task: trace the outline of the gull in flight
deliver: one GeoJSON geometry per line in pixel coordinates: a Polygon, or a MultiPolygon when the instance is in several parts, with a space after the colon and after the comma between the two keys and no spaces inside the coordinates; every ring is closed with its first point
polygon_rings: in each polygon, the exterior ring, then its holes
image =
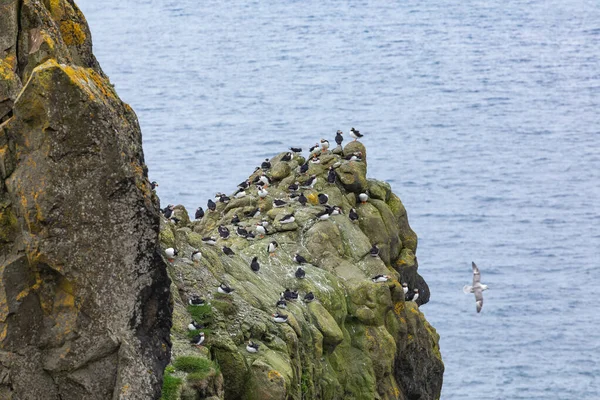
{"type": "Polygon", "coordinates": [[[472,261],[473,277],[473,282],[472,286],[466,284],[463,288],[463,292],[466,294],[470,293],[474,293],[475,296],[477,313],[481,311],[483,304],[483,297],[482,292],[488,289],[488,285],[483,284],[482,285],[480,281],[481,277],[479,269],[476,264],[472,261]]]}

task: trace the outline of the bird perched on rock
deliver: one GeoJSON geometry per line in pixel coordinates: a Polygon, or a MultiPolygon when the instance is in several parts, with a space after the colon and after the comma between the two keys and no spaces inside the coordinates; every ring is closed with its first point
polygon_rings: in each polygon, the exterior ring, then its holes
{"type": "Polygon", "coordinates": [[[190,299],[188,301],[189,305],[194,306],[200,306],[205,305],[206,301],[199,296],[197,295],[192,295],[190,299]]]}
{"type": "Polygon", "coordinates": [[[191,258],[194,263],[198,263],[201,261],[202,257],[202,253],[198,250],[194,250],[192,253],[191,258]]]}
{"type": "Polygon", "coordinates": [[[310,160],[310,163],[316,164],[320,164],[321,160],[319,159],[318,155],[314,155],[310,160]]]}
{"type": "Polygon", "coordinates": [[[330,216],[339,215],[343,213],[341,208],[338,206],[333,206],[330,212],[330,216]]]}
{"type": "Polygon", "coordinates": [[[408,292],[405,296],[405,301],[411,301],[416,302],[419,296],[419,291],[416,287],[413,291],[414,292],[408,292]]]}
{"type": "Polygon", "coordinates": [[[287,308],[287,304],[286,300],[282,297],[280,297],[276,304],[276,308],[285,309],[287,308]]]}
{"type": "Polygon", "coordinates": [[[304,296],[303,301],[307,303],[311,302],[316,299],[315,298],[314,294],[311,291],[304,296]]]}
{"type": "Polygon", "coordinates": [[[355,152],[345,157],[345,160],[350,161],[348,162],[352,163],[356,161],[362,161],[362,152],[355,152]]]}
{"type": "Polygon", "coordinates": [[[372,280],[375,283],[382,283],[387,282],[390,278],[390,276],[386,275],[377,275],[373,277],[372,280]]]}
{"type": "Polygon", "coordinates": [[[267,170],[271,168],[271,164],[268,158],[266,160],[261,163],[261,167],[263,170],[267,170]]]}
{"type": "Polygon", "coordinates": [[[288,162],[292,160],[293,158],[293,153],[291,152],[287,152],[281,159],[281,161],[286,162],[288,162]]]}
{"type": "Polygon", "coordinates": [[[275,241],[273,241],[269,243],[267,247],[267,250],[270,256],[273,256],[278,246],[278,243],[275,241]]]}
{"type": "Polygon", "coordinates": [[[245,216],[251,218],[255,218],[259,216],[260,216],[261,211],[260,208],[256,208],[252,210],[244,213],[245,216]]]}
{"type": "Polygon", "coordinates": [[[298,297],[298,292],[296,291],[292,291],[288,288],[286,288],[284,292],[281,293],[281,297],[282,297],[286,300],[291,301],[296,300],[298,297]]]}
{"type": "Polygon", "coordinates": [[[151,190],[155,190],[159,185],[156,181],[152,181],[151,184],[151,190]]]}
{"type": "Polygon", "coordinates": [[[319,204],[323,205],[327,204],[328,200],[329,200],[329,196],[328,195],[323,193],[319,193],[318,196],[318,198],[319,204]]]}
{"type": "Polygon", "coordinates": [[[273,202],[273,206],[276,208],[280,208],[285,206],[286,204],[287,206],[287,202],[284,201],[280,199],[274,199],[273,202]]]}
{"type": "Polygon", "coordinates": [[[307,206],[306,205],[308,201],[308,200],[304,194],[303,191],[298,198],[298,202],[303,206],[307,206]]]}
{"type": "Polygon", "coordinates": [[[364,135],[359,132],[359,131],[352,127],[349,134],[354,140],[355,141],[358,139],[363,137],[364,135]]]}
{"type": "Polygon", "coordinates": [[[232,249],[226,246],[224,246],[223,245],[222,250],[225,255],[231,256],[235,255],[235,254],[232,249]]]}
{"type": "Polygon", "coordinates": [[[226,204],[231,200],[230,197],[227,196],[223,194],[222,193],[219,197],[219,202],[226,204]]]}
{"type": "Polygon", "coordinates": [[[463,287],[463,292],[466,294],[470,293],[474,293],[476,302],[476,307],[477,313],[481,312],[483,304],[483,297],[482,292],[488,289],[488,285],[483,284],[482,285],[480,281],[481,277],[479,269],[476,264],[472,261],[473,279],[473,285],[471,286],[467,285],[463,287]]]}
{"type": "Polygon", "coordinates": [[[193,331],[203,329],[203,326],[195,321],[196,320],[192,320],[188,326],[188,330],[191,331],[193,331]]]}
{"type": "Polygon", "coordinates": [[[309,164],[307,160],[305,163],[300,166],[300,172],[301,174],[305,174],[307,173],[309,169],[309,164]]]}
{"type": "Polygon", "coordinates": [[[408,285],[405,281],[403,284],[402,282],[402,286],[404,295],[406,295],[408,293],[409,287],[408,289],[408,285]]]}
{"type": "Polygon", "coordinates": [[[332,165],[329,169],[327,179],[328,183],[333,184],[336,182],[336,174],[333,166],[332,165]]]}
{"type": "Polygon", "coordinates": [[[244,237],[245,239],[248,235],[248,231],[246,229],[239,226],[236,229],[236,234],[240,237],[244,237]]]}
{"type": "Polygon", "coordinates": [[[230,231],[229,230],[226,226],[222,225],[221,224],[218,228],[218,230],[219,234],[222,239],[228,239],[230,235],[230,231]]]}
{"type": "Polygon", "coordinates": [[[335,141],[338,146],[341,146],[344,139],[343,137],[343,133],[341,130],[337,130],[336,134],[335,141]]]}
{"type": "Polygon", "coordinates": [[[225,294],[230,294],[235,290],[224,283],[221,283],[219,287],[217,289],[218,293],[225,294]]]}
{"type": "Polygon", "coordinates": [[[300,186],[299,182],[295,182],[295,183],[288,186],[288,190],[294,192],[298,190],[300,186]]]}
{"type": "Polygon", "coordinates": [[[311,177],[302,184],[302,187],[305,188],[313,188],[314,184],[315,184],[317,179],[316,175],[311,175],[311,177]]]}
{"type": "Polygon", "coordinates": [[[293,261],[301,265],[307,262],[307,261],[304,257],[297,253],[296,253],[293,259],[293,261]]]}
{"type": "Polygon", "coordinates": [[[250,267],[252,271],[257,272],[260,270],[260,265],[257,260],[258,260],[258,257],[254,257],[251,262],[250,267]]]}
{"type": "Polygon", "coordinates": [[[361,204],[366,204],[369,198],[369,196],[367,192],[362,192],[364,193],[360,193],[358,197],[359,197],[359,202],[360,200],[361,204]]]}
{"type": "Polygon", "coordinates": [[[380,250],[376,244],[373,244],[371,249],[370,250],[370,254],[372,257],[376,257],[379,256],[379,252],[380,250]]]}
{"type": "Polygon", "coordinates": [[[168,261],[173,262],[178,253],[177,249],[172,248],[168,248],[165,250],[165,254],[167,257],[168,261]]]}
{"type": "Polygon", "coordinates": [[[325,139],[321,139],[321,149],[323,152],[327,152],[329,148],[330,144],[328,143],[330,142],[325,139]]]}
{"type": "Polygon", "coordinates": [[[258,194],[259,198],[262,200],[268,195],[268,191],[263,187],[261,186],[257,186],[258,194]]]}
{"type": "Polygon", "coordinates": [[[271,180],[267,175],[263,174],[258,178],[258,182],[262,184],[262,186],[266,188],[267,186],[268,188],[271,183],[271,180]]]}
{"type": "Polygon", "coordinates": [[[263,238],[267,232],[266,228],[261,224],[259,222],[256,226],[256,231],[260,236],[260,238],[263,238]]]}
{"type": "Polygon", "coordinates": [[[324,221],[329,219],[331,214],[331,209],[327,208],[325,210],[317,214],[316,216],[318,220],[324,221]]]}
{"type": "Polygon", "coordinates": [[[288,214],[283,216],[279,221],[282,224],[289,224],[294,222],[295,220],[294,214],[292,213],[293,214],[288,214]]]}
{"type": "Polygon", "coordinates": [[[199,333],[199,334],[193,337],[190,341],[191,344],[195,346],[201,346],[202,344],[205,340],[205,334],[202,332],[199,333]]]}
{"type": "Polygon", "coordinates": [[[349,213],[349,219],[354,223],[358,222],[359,218],[359,217],[355,209],[353,208],[352,208],[349,213]]]}
{"type": "Polygon", "coordinates": [[[249,179],[237,185],[238,188],[242,190],[248,189],[251,183],[251,182],[249,179]]]}
{"type": "Polygon", "coordinates": [[[205,213],[202,207],[198,207],[195,213],[195,220],[200,219],[204,217],[205,213]]]}
{"type": "Polygon", "coordinates": [[[261,346],[257,343],[254,343],[250,340],[247,345],[246,348],[247,352],[252,353],[257,353],[259,350],[259,346],[261,346]]]}
{"type": "Polygon", "coordinates": [[[309,148],[310,155],[312,156],[320,152],[320,147],[318,143],[315,144],[315,145],[309,148]]]}
{"type": "Polygon", "coordinates": [[[215,245],[217,240],[215,237],[203,237],[202,240],[203,243],[209,245],[215,245]]]}
{"type": "Polygon", "coordinates": [[[170,204],[162,210],[162,212],[165,217],[165,218],[170,219],[173,215],[175,205],[170,204]]]}
{"type": "Polygon", "coordinates": [[[239,214],[234,214],[230,222],[231,224],[235,226],[240,223],[240,219],[238,215],[239,214]]]}
{"type": "Polygon", "coordinates": [[[299,279],[304,279],[305,277],[305,270],[304,270],[300,267],[299,266],[295,273],[295,277],[299,279]]]}
{"type": "Polygon", "coordinates": [[[210,210],[208,211],[214,212],[216,209],[216,204],[213,200],[209,199],[207,203],[207,208],[210,210]]]}
{"type": "Polygon", "coordinates": [[[272,315],[274,322],[279,323],[283,323],[287,322],[289,316],[278,313],[274,314],[272,314],[272,315]]]}
{"type": "Polygon", "coordinates": [[[245,197],[247,194],[245,190],[240,188],[234,194],[234,198],[239,199],[245,197]]]}

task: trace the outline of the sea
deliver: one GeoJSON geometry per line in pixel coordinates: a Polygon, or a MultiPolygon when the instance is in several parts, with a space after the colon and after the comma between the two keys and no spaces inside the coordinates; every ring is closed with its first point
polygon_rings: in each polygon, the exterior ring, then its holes
{"type": "Polygon", "coordinates": [[[446,370],[441,399],[513,399],[600,400],[600,255],[600,2],[584,0],[344,1],[76,0],[92,28],[95,54],[121,97],[133,107],[139,118],[150,179],[157,181],[162,204],[183,204],[191,211],[219,192],[231,193],[261,161],[294,146],[308,147],[323,138],[333,140],[336,130],[360,129],[368,152],[370,177],[389,182],[408,210],[410,224],[419,236],[418,255],[420,272],[431,288],[431,301],[421,309],[438,332],[446,370]],[[476,313],[473,295],[465,295],[461,288],[472,279],[471,261],[478,263],[483,282],[489,285],[481,314],[476,313]]]}

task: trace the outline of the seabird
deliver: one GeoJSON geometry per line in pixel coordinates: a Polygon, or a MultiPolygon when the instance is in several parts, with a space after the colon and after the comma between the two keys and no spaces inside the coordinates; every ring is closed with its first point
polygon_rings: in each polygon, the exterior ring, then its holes
{"type": "Polygon", "coordinates": [[[311,177],[302,184],[302,187],[305,188],[313,188],[313,187],[316,182],[316,175],[311,175],[311,177]]]}
{"type": "Polygon", "coordinates": [[[300,166],[300,173],[302,174],[306,174],[309,169],[309,164],[307,160],[305,163],[300,166]]]}
{"type": "Polygon", "coordinates": [[[331,209],[327,209],[327,207],[325,210],[317,214],[316,217],[320,220],[324,221],[330,218],[331,209]]]}
{"type": "Polygon", "coordinates": [[[296,291],[292,291],[288,288],[286,288],[284,292],[281,293],[281,297],[282,297],[286,300],[290,301],[295,300],[298,298],[298,292],[296,291]]]}
{"type": "Polygon", "coordinates": [[[463,287],[463,292],[466,294],[470,293],[474,293],[476,302],[476,307],[477,313],[481,312],[483,304],[483,297],[482,292],[488,289],[488,285],[482,284],[480,283],[481,277],[479,269],[476,264],[472,261],[473,277],[473,285],[471,286],[467,285],[463,287]]]}
{"type": "Polygon", "coordinates": [[[293,153],[292,152],[287,152],[281,159],[281,161],[286,162],[287,162],[291,161],[293,157],[293,153]]]}
{"type": "Polygon", "coordinates": [[[280,297],[276,304],[276,307],[281,309],[285,309],[287,308],[287,304],[286,300],[282,297],[280,297]]]}
{"type": "Polygon", "coordinates": [[[267,157],[263,163],[262,161],[261,167],[263,170],[267,170],[271,168],[271,163],[270,163],[268,158],[267,157]]]}
{"type": "Polygon", "coordinates": [[[329,169],[328,175],[327,179],[328,183],[333,184],[336,182],[336,174],[334,169],[332,165],[329,169]]]}
{"type": "Polygon", "coordinates": [[[219,197],[219,202],[226,204],[231,200],[230,197],[227,196],[223,194],[222,193],[219,197]]]}
{"type": "Polygon", "coordinates": [[[330,212],[330,216],[339,215],[343,213],[341,208],[338,206],[334,206],[330,212]]]}
{"type": "Polygon", "coordinates": [[[188,302],[190,306],[201,306],[205,304],[206,303],[204,299],[197,295],[192,295],[188,302]]]}
{"type": "Polygon", "coordinates": [[[390,278],[390,276],[386,275],[377,275],[371,278],[373,283],[380,283],[387,282],[390,278]]]}
{"type": "Polygon", "coordinates": [[[362,193],[360,193],[358,197],[361,203],[365,205],[369,198],[369,197],[368,193],[364,192],[362,193]]]}
{"type": "Polygon", "coordinates": [[[225,255],[231,256],[235,255],[235,254],[232,249],[226,246],[224,246],[223,245],[222,250],[225,255]]]}
{"type": "Polygon", "coordinates": [[[199,334],[193,337],[190,341],[191,344],[197,346],[199,346],[204,342],[205,338],[205,334],[202,332],[199,333],[199,334]]]}
{"type": "Polygon", "coordinates": [[[305,270],[304,270],[300,267],[298,267],[297,271],[295,273],[295,277],[299,279],[304,279],[305,277],[305,270]]]}
{"type": "Polygon", "coordinates": [[[230,294],[235,290],[224,283],[221,283],[217,290],[219,292],[217,293],[226,294],[230,294]]]}
{"type": "Polygon", "coordinates": [[[257,343],[253,343],[252,341],[249,341],[246,347],[246,350],[250,353],[257,353],[259,350],[259,346],[261,346],[257,343]]]}
{"type": "Polygon", "coordinates": [[[258,182],[262,183],[262,186],[266,188],[267,186],[268,188],[271,183],[271,182],[270,178],[266,175],[264,175],[264,174],[259,177],[258,182]]]}
{"type": "Polygon", "coordinates": [[[260,270],[260,265],[257,260],[258,258],[259,257],[254,257],[251,262],[250,266],[252,270],[252,271],[257,272],[260,270]]]}
{"type": "Polygon", "coordinates": [[[279,208],[284,207],[287,203],[284,201],[280,199],[274,199],[273,202],[273,204],[275,208],[279,208]]]}
{"type": "Polygon", "coordinates": [[[248,189],[250,185],[250,181],[249,179],[237,185],[237,187],[243,190],[248,189]]]}
{"type": "Polygon", "coordinates": [[[234,225],[238,225],[236,224],[240,223],[240,219],[238,215],[239,214],[234,214],[231,220],[231,224],[234,225]]]}
{"type": "Polygon", "coordinates": [[[173,262],[175,258],[178,254],[178,252],[176,249],[172,248],[167,248],[165,251],[165,253],[167,257],[170,262],[173,262]]]}
{"type": "Polygon", "coordinates": [[[195,321],[196,320],[192,320],[189,324],[188,326],[188,330],[191,331],[193,331],[203,329],[203,326],[195,321]]]}
{"type": "Polygon", "coordinates": [[[405,301],[411,301],[416,302],[419,296],[419,291],[416,287],[413,291],[414,292],[410,292],[405,295],[405,301]]]}
{"type": "Polygon", "coordinates": [[[239,226],[236,228],[236,232],[238,236],[246,238],[248,235],[248,231],[246,229],[239,226]]]}
{"type": "Polygon", "coordinates": [[[254,240],[255,238],[255,236],[254,232],[248,232],[247,236],[246,234],[246,239],[249,240],[254,240]]]}
{"type": "Polygon", "coordinates": [[[268,192],[265,188],[261,186],[257,186],[258,192],[257,192],[260,199],[264,199],[268,194],[268,192]]]}
{"type": "Polygon", "coordinates": [[[152,181],[151,184],[151,190],[155,190],[155,187],[156,189],[159,185],[156,181],[152,181]]]}
{"type": "Polygon", "coordinates": [[[273,241],[269,243],[267,247],[267,252],[268,250],[269,255],[273,256],[278,246],[278,243],[275,241],[273,241]]]}
{"type": "Polygon", "coordinates": [[[258,217],[260,214],[260,208],[257,208],[247,212],[246,211],[244,215],[247,217],[252,218],[258,217]]]}
{"type": "Polygon", "coordinates": [[[304,194],[302,192],[298,198],[298,202],[303,206],[305,206],[307,204],[308,200],[304,194]]]}
{"type": "Polygon", "coordinates": [[[213,200],[209,199],[207,203],[207,208],[212,212],[214,212],[216,209],[216,204],[213,200]]]}
{"type": "Polygon", "coordinates": [[[341,130],[337,130],[336,134],[335,141],[338,146],[341,146],[344,139],[343,138],[343,132],[341,130]]]}
{"type": "Polygon", "coordinates": [[[318,155],[315,154],[310,160],[311,163],[315,164],[319,164],[321,162],[318,156],[318,155]]]}
{"type": "Polygon", "coordinates": [[[228,228],[223,225],[218,226],[218,230],[220,237],[224,239],[228,239],[230,235],[230,232],[228,228]]]}
{"type": "Polygon", "coordinates": [[[195,219],[200,219],[204,217],[205,213],[202,207],[198,207],[195,213],[195,219]]]}
{"type": "Polygon", "coordinates": [[[261,236],[259,237],[263,238],[267,232],[266,228],[260,223],[259,222],[256,226],[256,232],[261,236]]]}
{"type": "Polygon", "coordinates": [[[319,193],[318,196],[319,204],[323,205],[327,204],[329,198],[327,194],[319,193]]]}
{"type": "Polygon", "coordinates": [[[309,153],[310,151],[311,156],[319,152],[320,148],[319,144],[317,142],[315,145],[309,148],[309,153]]]}
{"type": "Polygon", "coordinates": [[[293,261],[301,265],[302,264],[306,263],[308,261],[305,258],[297,253],[296,253],[293,259],[293,261]]]}
{"type": "Polygon", "coordinates": [[[408,290],[408,285],[405,281],[403,284],[402,282],[403,291],[405,295],[407,294],[408,290]]]}
{"type": "Polygon", "coordinates": [[[239,199],[245,197],[247,194],[245,190],[240,188],[234,194],[234,198],[239,199]]]}
{"type": "Polygon", "coordinates": [[[355,142],[358,139],[363,137],[364,135],[362,134],[357,130],[355,128],[351,128],[350,133],[349,133],[352,138],[354,138],[355,142]]]}
{"type": "Polygon", "coordinates": [[[215,245],[217,239],[214,237],[204,237],[203,239],[202,237],[202,242],[209,245],[215,245]]]}
{"type": "Polygon", "coordinates": [[[328,141],[325,139],[321,139],[321,148],[323,152],[327,152],[329,148],[329,141],[328,141]]]}
{"type": "Polygon", "coordinates": [[[288,317],[289,316],[278,313],[274,314],[272,314],[274,322],[281,323],[285,323],[288,319],[288,317]]]}
{"type": "Polygon", "coordinates": [[[193,262],[197,263],[201,261],[202,257],[202,255],[200,251],[198,250],[194,250],[192,253],[191,258],[193,262]]]}
{"type": "Polygon", "coordinates": [[[350,163],[357,161],[362,161],[362,152],[355,152],[345,157],[345,160],[352,162],[350,163]]]}
{"type": "Polygon", "coordinates": [[[295,153],[300,153],[302,152],[302,148],[292,147],[290,147],[290,150],[295,153]]]}
{"type": "Polygon", "coordinates": [[[349,215],[349,219],[353,222],[355,223],[358,222],[359,217],[355,209],[353,207],[350,211],[349,215]]]}
{"type": "Polygon", "coordinates": [[[293,214],[288,214],[286,215],[285,215],[278,221],[282,224],[286,224],[293,223],[295,220],[295,218],[293,214]]]}
{"type": "Polygon", "coordinates": [[[311,291],[304,296],[303,301],[307,303],[310,302],[312,302],[315,298],[314,294],[311,291]]]}
{"type": "Polygon", "coordinates": [[[165,217],[165,218],[169,219],[172,217],[174,210],[174,205],[170,204],[162,210],[163,214],[165,217]]]}
{"type": "Polygon", "coordinates": [[[298,190],[300,185],[299,182],[295,182],[295,183],[288,186],[288,190],[292,191],[296,191],[298,190]]]}
{"type": "Polygon", "coordinates": [[[380,249],[378,248],[376,244],[373,244],[371,249],[370,250],[370,255],[373,257],[377,257],[379,254],[380,249]]]}
{"type": "Polygon", "coordinates": [[[263,227],[267,228],[269,225],[269,223],[267,219],[265,218],[264,217],[260,223],[263,227]]]}

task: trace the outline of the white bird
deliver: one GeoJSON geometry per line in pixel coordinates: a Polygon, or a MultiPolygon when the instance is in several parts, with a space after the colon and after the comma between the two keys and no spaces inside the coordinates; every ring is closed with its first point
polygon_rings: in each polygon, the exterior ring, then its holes
{"type": "Polygon", "coordinates": [[[257,353],[259,350],[259,346],[261,345],[252,342],[250,340],[246,347],[246,350],[250,353],[257,353]]]}
{"type": "Polygon", "coordinates": [[[235,193],[234,197],[237,199],[245,197],[247,193],[246,192],[245,190],[241,189],[235,193]]]}
{"type": "Polygon", "coordinates": [[[276,314],[272,314],[273,318],[274,321],[278,323],[283,323],[287,321],[288,320],[288,316],[277,313],[276,314]]]}
{"type": "Polygon", "coordinates": [[[359,132],[359,131],[352,127],[350,130],[349,135],[356,140],[363,137],[364,135],[359,132]]]}
{"type": "Polygon", "coordinates": [[[256,232],[262,237],[264,237],[267,232],[265,227],[260,223],[256,225],[256,232]]]}
{"type": "Polygon", "coordinates": [[[202,332],[200,332],[200,333],[193,338],[192,338],[190,342],[194,345],[197,346],[199,346],[204,342],[205,338],[205,334],[202,332]]]}
{"type": "Polygon", "coordinates": [[[373,277],[372,280],[375,283],[382,283],[387,282],[390,278],[390,276],[386,275],[377,275],[373,277]]]}
{"type": "Polygon", "coordinates": [[[364,192],[359,194],[359,200],[360,200],[362,204],[366,204],[367,200],[368,202],[369,197],[368,193],[364,192]]]}
{"type": "Polygon", "coordinates": [[[170,262],[173,262],[175,258],[178,254],[178,252],[176,249],[172,248],[167,248],[165,251],[165,253],[167,257],[170,262]]]}
{"type": "Polygon", "coordinates": [[[483,304],[483,297],[482,292],[488,289],[488,285],[483,284],[482,285],[480,281],[481,277],[480,272],[476,264],[472,261],[473,279],[473,286],[465,285],[463,288],[463,292],[466,294],[470,293],[474,293],[476,302],[476,307],[477,313],[481,312],[483,304]]]}
{"type": "Polygon", "coordinates": [[[194,320],[192,320],[188,326],[188,330],[191,331],[193,331],[198,330],[203,328],[201,324],[199,324],[194,320]]]}
{"type": "Polygon", "coordinates": [[[259,186],[257,186],[258,192],[258,196],[262,199],[263,199],[268,195],[268,191],[263,187],[259,186]]]}
{"type": "Polygon", "coordinates": [[[194,261],[196,263],[200,262],[202,258],[202,254],[200,251],[197,250],[193,251],[193,252],[191,257],[193,262],[194,261]]]}
{"type": "Polygon", "coordinates": [[[405,283],[402,283],[403,291],[405,295],[407,294],[408,290],[408,285],[405,281],[405,283]]]}

